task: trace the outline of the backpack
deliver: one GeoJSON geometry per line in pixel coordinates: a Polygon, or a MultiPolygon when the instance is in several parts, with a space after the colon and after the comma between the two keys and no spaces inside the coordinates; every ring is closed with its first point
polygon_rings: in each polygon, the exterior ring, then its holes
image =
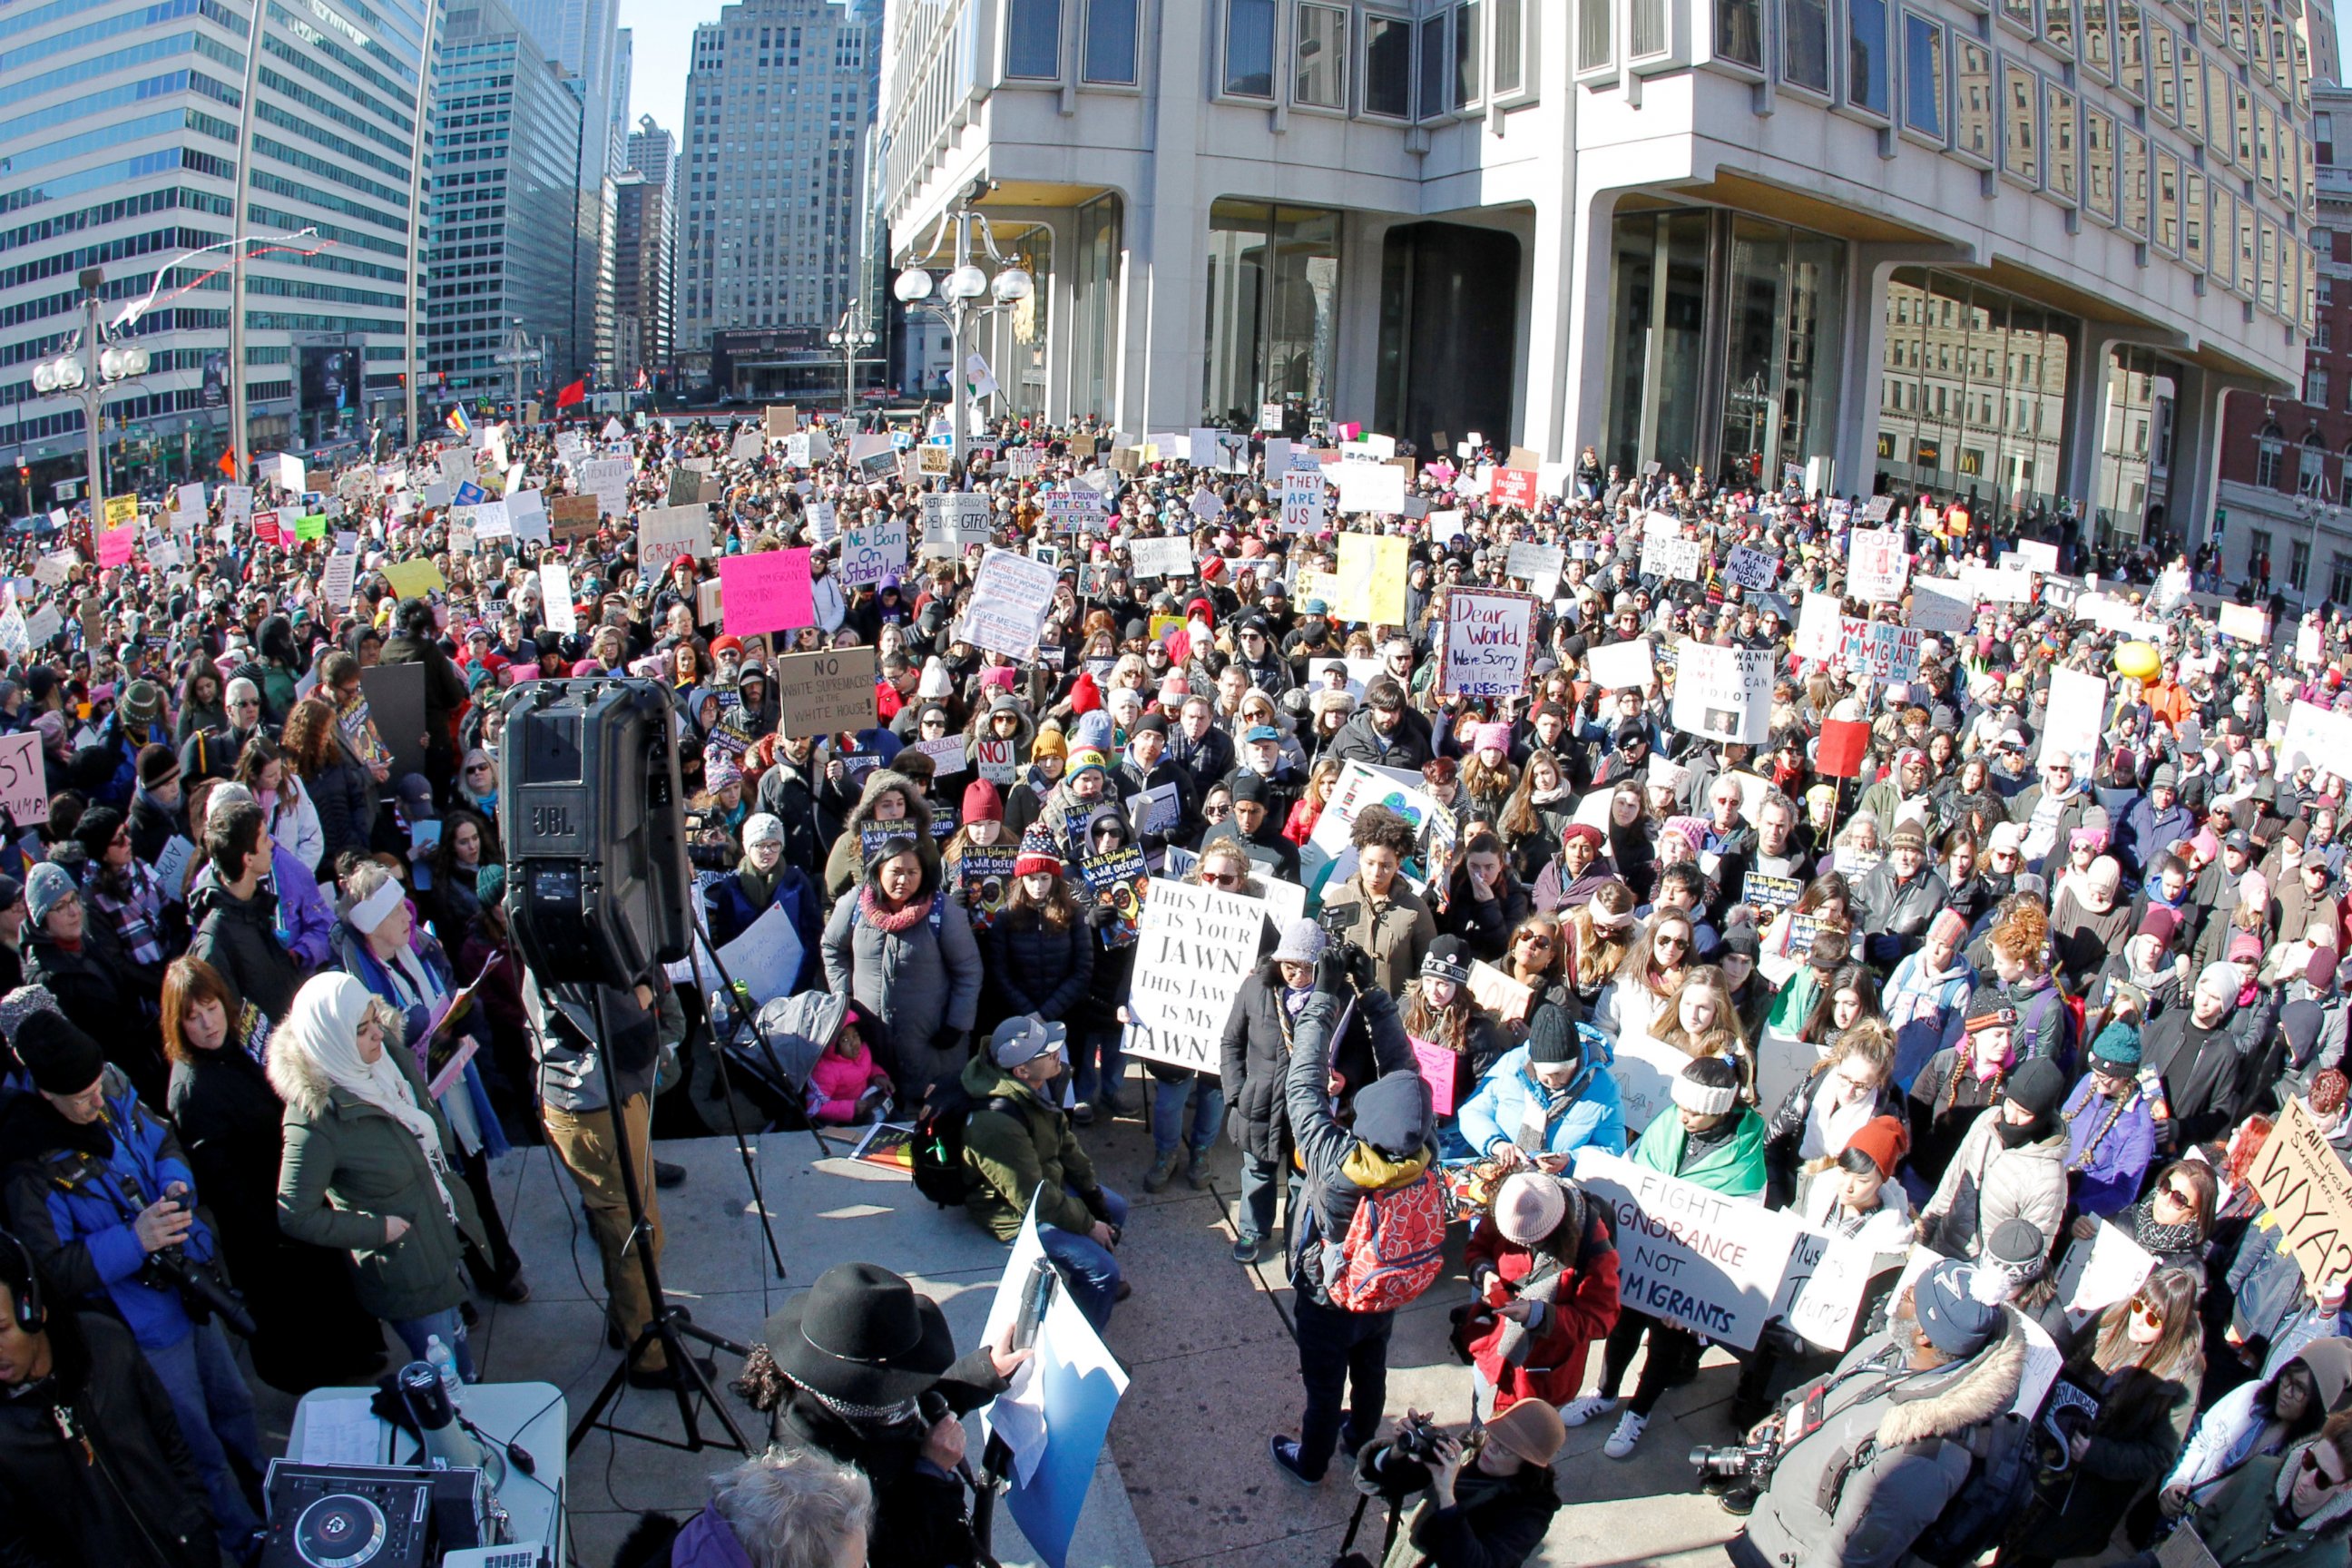
{"type": "MultiPolygon", "coordinates": [[[[975,1104],[956,1071],[935,1079],[926,1089],[915,1118],[914,1131],[909,1144],[911,1174],[917,1189],[941,1208],[962,1205],[973,1187],[974,1179],[965,1163],[965,1131],[975,1104]]],[[[1007,1113],[1015,1110],[1012,1100],[999,1095],[986,1101],[987,1108],[1007,1113]]]]}
{"type": "Polygon", "coordinates": [[[1969,1477],[1952,1500],[1912,1545],[1913,1554],[1936,1568],[1962,1568],[2003,1540],[2033,1495],[2037,1471],[2037,1447],[2031,1421],[2010,1412],[1973,1429],[1962,1444],[1971,1455],[1969,1477]]]}
{"type": "Polygon", "coordinates": [[[1412,1303],[1433,1283],[1441,1271],[1447,1210],[1442,1184],[1432,1167],[1401,1187],[1362,1194],[1344,1237],[1335,1247],[1327,1243],[1324,1289],[1332,1304],[1347,1311],[1368,1313],[1391,1311],[1412,1303]]]}

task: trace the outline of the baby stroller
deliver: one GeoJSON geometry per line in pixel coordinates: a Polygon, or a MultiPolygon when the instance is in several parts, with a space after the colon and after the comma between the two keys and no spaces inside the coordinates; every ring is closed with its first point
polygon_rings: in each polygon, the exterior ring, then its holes
{"type": "Polygon", "coordinates": [[[805,1098],[813,1068],[836,1037],[849,1011],[846,999],[824,991],[811,991],[770,1001],[753,1017],[738,1018],[721,993],[714,994],[713,1037],[722,1042],[738,1090],[750,1099],[772,1123],[798,1127],[809,1125],[805,1098]]]}

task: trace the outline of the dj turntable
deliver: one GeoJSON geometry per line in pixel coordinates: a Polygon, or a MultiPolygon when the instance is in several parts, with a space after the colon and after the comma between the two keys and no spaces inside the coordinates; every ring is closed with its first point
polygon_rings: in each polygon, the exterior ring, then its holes
{"type": "Polygon", "coordinates": [[[447,1552],[483,1545],[488,1498],[478,1470],[308,1464],[280,1459],[271,1462],[265,1489],[270,1526],[260,1559],[261,1568],[430,1568],[447,1552]]]}

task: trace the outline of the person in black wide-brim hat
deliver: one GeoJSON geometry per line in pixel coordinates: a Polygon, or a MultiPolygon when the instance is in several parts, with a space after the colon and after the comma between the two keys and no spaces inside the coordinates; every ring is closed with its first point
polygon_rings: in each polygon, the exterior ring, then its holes
{"type": "Polygon", "coordinates": [[[818,1448],[866,1473],[874,1487],[875,1523],[868,1549],[869,1568],[975,1568],[982,1561],[958,1468],[965,1451],[961,1415],[992,1400],[1031,1352],[1002,1343],[957,1357],[945,1316],[936,1302],[917,1293],[905,1279],[877,1265],[855,1263],[833,1267],[767,1321],[735,1390],[770,1417],[772,1443],[818,1448]]]}

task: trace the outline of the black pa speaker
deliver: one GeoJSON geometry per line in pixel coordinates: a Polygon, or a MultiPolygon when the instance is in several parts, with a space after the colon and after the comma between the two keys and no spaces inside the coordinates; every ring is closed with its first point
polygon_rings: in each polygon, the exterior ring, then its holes
{"type": "Polygon", "coordinates": [[[507,724],[499,750],[508,907],[517,942],[542,983],[630,985],[656,965],[686,957],[692,929],[677,747],[678,715],[668,687],[638,679],[525,681],[507,693],[507,724]]]}

